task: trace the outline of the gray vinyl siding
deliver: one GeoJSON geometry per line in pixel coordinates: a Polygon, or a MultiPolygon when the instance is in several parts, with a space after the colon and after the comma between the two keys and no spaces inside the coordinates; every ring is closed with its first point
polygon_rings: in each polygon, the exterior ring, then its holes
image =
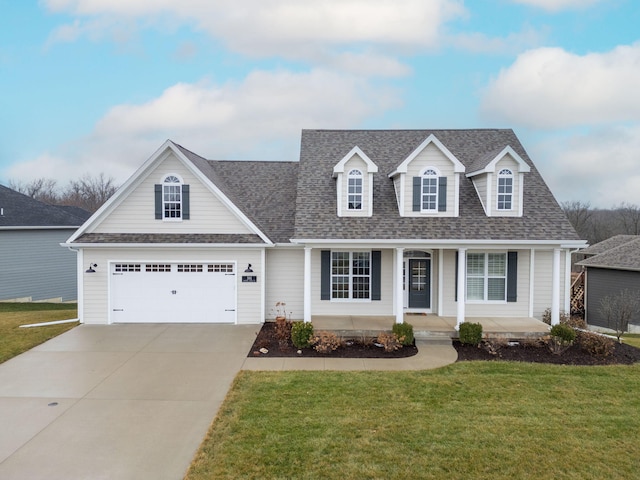
{"type": "Polygon", "coordinates": [[[54,229],[50,230],[6,230],[0,231],[0,300],[25,299],[29,298],[34,301],[48,300],[61,301],[72,301],[77,299],[76,263],[76,253],[59,245],[72,235],[74,229],[54,229]]]}
{"type": "MultiPolygon", "coordinates": [[[[590,325],[608,328],[613,328],[607,324],[600,312],[600,303],[602,299],[610,295],[616,295],[626,289],[632,292],[638,292],[640,296],[640,272],[604,269],[589,267],[587,271],[586,310],[586,321],[590,325]]],[[[631,322],[635,325],[640,325],[640,314],[631,322]]]]}

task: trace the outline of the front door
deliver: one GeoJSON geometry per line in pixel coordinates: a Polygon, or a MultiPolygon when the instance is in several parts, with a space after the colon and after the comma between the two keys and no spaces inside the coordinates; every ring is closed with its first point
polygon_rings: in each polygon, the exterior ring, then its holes
{"type": "Polygon", "coordinates": [[[431,288],[430,283],[430,264],[431,260],[426,258],[409,259],[408,308],[430,308],[430,292],[431,288]]]}

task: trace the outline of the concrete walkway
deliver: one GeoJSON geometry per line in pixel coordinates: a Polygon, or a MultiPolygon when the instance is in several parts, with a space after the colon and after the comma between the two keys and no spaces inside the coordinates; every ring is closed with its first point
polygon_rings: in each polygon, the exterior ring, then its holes
{"type": "Polygon", "coordinates": [[[82,325],[0,365],[0,478],[16,480],[95,479],[182,479],[197,450],[239,370],[406,370],[435,368],[454,362],[458,356],[452,346],[418,342],[419,354],[405,359],[246,358],[260,326],[139,324],[100,326],[82,325]]]}

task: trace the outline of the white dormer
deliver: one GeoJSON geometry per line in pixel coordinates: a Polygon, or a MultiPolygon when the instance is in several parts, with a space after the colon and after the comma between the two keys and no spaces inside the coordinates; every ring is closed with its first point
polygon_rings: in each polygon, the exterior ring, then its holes
{"type": "Polygon", "coordinates": [[[341,217],[346,216],[372,216],[373,210],[373,174],[378,172],[378,168],[374,163],[357,145],[333,167],[333,178],[336,178],[337,208],[337,215],[341,217]]]}
{"type": "Polygon", "coordinates": [[[472,180],[487,216],[515,216],[519,217],[523,215],[524,174],[530,172],[530,166],[508,145],[496,155],[490,155],[485,160],[479,162],[474,170],[466,175],[472,180]]]}
{"type": "Polygon", "coordinates": [[[465,166],[432,134],[405,159],[398,166],[389,176],[393,180],[400,216],[434,216],[455,217],[459,216],[459,196],[460,174],[465,172],[465,166]]]}

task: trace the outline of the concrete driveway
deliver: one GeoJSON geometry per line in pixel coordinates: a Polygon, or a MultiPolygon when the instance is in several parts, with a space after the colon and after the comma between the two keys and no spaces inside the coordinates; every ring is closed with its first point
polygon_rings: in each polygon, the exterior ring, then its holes
{"type": "Polygon", "coordinates": [[[260,326],[206,325],[150,325],[80,326],[36,348],[0,365],[0,479],[55,479],[181,479],[224,398],[233,379],[242,365],[260,326]]]}

